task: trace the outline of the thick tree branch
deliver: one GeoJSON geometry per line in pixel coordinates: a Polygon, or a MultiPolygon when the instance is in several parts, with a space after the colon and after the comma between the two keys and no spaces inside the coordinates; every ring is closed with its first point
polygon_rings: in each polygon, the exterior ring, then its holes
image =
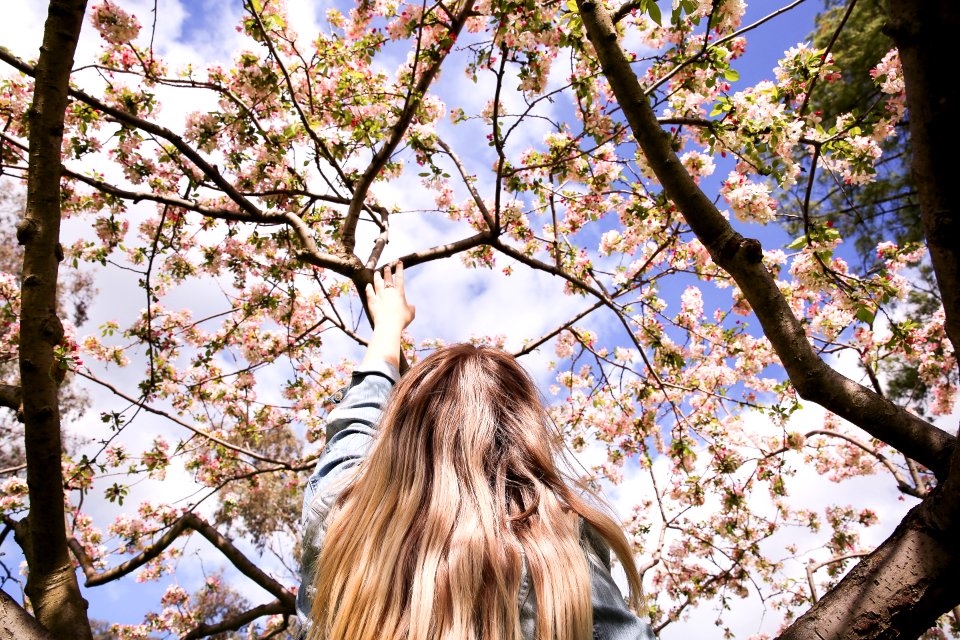
{"type": "Polygon", "coordinates": [[[183,636],[180,640],[195,640],[217,634],[236,630],[264,616],[280,614],[292,615],[293,614],[284,603],[279,600],[274,601],[260,605],[249,610],[224,619],[214,624],[203,623],[183,636]]]}
{"type": "Polygon", "coordinates": [[[485,231],[462,239],[409,254],[399,259],[407,267],[448,257],[479,246],[492,243],[492,236],[490,232],[485,231]]]}
{"type": "Polygon", "coordinates": [[[956,576],[960,570],[960,560],[956,552],[956,542],[960,535],[960,447],[954,447],[948,478],[910,511],[887,540],[855,566],[840,583],[821,598],[809,611],[799,618],[780,636],[778,640],[807,640],[811,638],[850,639],[890,637],[917,638],[934,625],[939,616],[960,604],[960,595],[956,588],[956,576]]]}
{"type": "Polygon", "coordinates": [[[20,410],[22,400],[21,387],[17,385],[0,384],[0,406],[8,408],[16,412],[20,410]]]}
{"type": "Polygon", "coordinates": [[[617,23],[633,11],[640,8],[643,4],[642,0],[628,0],[621,5],[613,14],[612,20],[615,24],[617,23]]]}
{"type": "Polygon", "coordinates": [[[598,59],[649,165],[696,235],[707,248],[715,262],[732,276],[746,297],[800,396],[815,402],[860,427],[944,477],[955,438],[829,367],[814,351],[803,329],[771,275],[762,263],[762,247],[758,241],[744,238],[735,232],[710,199],[699,189],[676,156],[620,46],[608,12],[590,0],[577,0],[587,33],[597,52],[598,59]]]}
{"type": "Polygon", "coordinates": [[[451,22],[448,35],[451,39],[450,46],[439,53],[433,55],[434,61],[423,73],[411,89],[401,112],[387,134],[386,140],[381,148],[377,150],[363,174],[358,179],[342,230],[343,250],[345,254],[352,254],[355,247],[357,223],[369,190],[378,175],[398,146],[412,121],[417,110],[424,96],[439,72],[441,66],[466,21],[472,14],[473,0],[464,0],[463,6],[451,22]]]}
{"type": "Polygon", "coordinates": [[[193,512],[187,512],[177,519],[164,534],[135,557],[110,569],[98,573],[93,566],[92,561],[79,541],[73,538],[69,540],[70,548],[81,567],[86,578],[85,585],[89,587],[105,584],[130,573],[162,554],[180,535],[189,530],[199,533],[215,547],[242,573],[258,585],[276,597],[288,613],[295,613],[295,596],[287,589],[273,578],[264,572],[212,526],[193,512]]]}

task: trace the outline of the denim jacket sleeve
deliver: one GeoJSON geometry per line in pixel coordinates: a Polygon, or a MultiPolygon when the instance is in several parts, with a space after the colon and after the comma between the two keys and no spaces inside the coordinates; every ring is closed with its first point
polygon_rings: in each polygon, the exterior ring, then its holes
{"type": "Polygon", "coordinates": [[[584,522],[581,533],[588,562],[590,573],[594,626],[594,638],[601,640],[657,640],[650,625],[643,621],[628,608],[622,595],[611,574],[611,554],[608,545],[595,529],[584,522]]]}
{"type": "Polygon", "coordinates": [[[589,548],[587,552],[591,584],[591,597],[593,608],[594,638],[598,640],[657,640],[650,626],[633,613],[627,606],[608,568],[589,548]]]}
{"type": "Polygon", "coordinates": [[[304,533],[301,563],[301,584],[297,596],[297,614],[302,630],[306,631],[311,603],[313,573],[326,530],[326,517],[353,469],[365,458],[376,437],[377,427],[383,407],[399,374],[397,367],[385,362],[362,366],[353,372],[351,383],[345,391],[338,392],[334,399],[340,403],[327,416],[326,443],[315,468],[305,487],[301,524],[304,533]]]}

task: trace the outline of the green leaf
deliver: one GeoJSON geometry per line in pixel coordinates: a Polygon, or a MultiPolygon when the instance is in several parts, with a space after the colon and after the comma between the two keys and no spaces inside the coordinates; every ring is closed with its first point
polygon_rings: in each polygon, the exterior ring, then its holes
{"type": "Polygon", "coordinates": [[[661,11],[655,0],[650,0],[647,4],[647,9],[650,16],[653,21],[660,25],[662,24],[662,16],[661,11]]]}
{"type": "Polygon", "coordinates": [[[872,324],[875,317],[875,313],[865,306],[859,304],[856,309],[856,317],[863,322],[868,324],[872,324]]]}
{"type": "Polygon", "coordinates": [[[807,237],[804,235],[797,238],[785,247],[788,249],[801,249],[807,245],[807,237]]]}
{"type": "Polygon", "coordinates": [[[735,82],[739,80],[740,76],[738,71],[732,68],[727,68],[723,74],[725,79],[729,82],[735,82]]]}

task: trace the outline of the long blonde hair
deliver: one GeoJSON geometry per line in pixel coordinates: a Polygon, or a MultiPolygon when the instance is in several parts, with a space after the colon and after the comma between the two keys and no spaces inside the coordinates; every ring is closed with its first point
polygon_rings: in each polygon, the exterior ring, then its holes
{"type": "Polygon", "coordinates": [[[518,595],[525,556],[537,604],[536,638],[547,640],[582,640],[592,636],[590,575],[580,536],[581,519],[593,527],[615,552],[627,573],[631,604],[636,607],[641,588],[631,549],[618,523],[583,498],[583,488],[564,479],[556,464],[562,446],[558,434],[549,431],[550,423],[535,384],[511,355],[496,349],[463,344],[440,349],[410,369],[397,384],[381,418],[378,439],[351,482],[335,501],[314,578],[311,640],[520,640],[518,595]]]}

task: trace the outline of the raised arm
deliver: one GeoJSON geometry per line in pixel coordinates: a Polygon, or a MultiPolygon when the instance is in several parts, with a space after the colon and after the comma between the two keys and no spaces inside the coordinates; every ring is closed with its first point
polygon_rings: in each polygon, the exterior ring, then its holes
{"type": "MultiPolygon", "coordinates": [[[[377,273],[366,291],[369,310],[374,324],[374,331],[363,359],[353,373],[351,383],[342,395],[338,405],[329,415],[326,432],[326,444],[305,490],[303,516],[306,523],[316,496],[327,493],[326,489],[359,463],[366,455],[375,438],[378,420],[393,385],[398,378],[401,332],[414,318],[415,308],[406,302],[402,263],[398,263],[394,274],[388,265],[383,274],[377,273]]],[[[313,505],[315,510],[323,505],[313,505]]]]}
{"type": "Polygon", "coordinates": [[[395,274],[391,272],[390,266],[385,267],[383,276],[375,273],[373,284],[366,285],[368,307],[374,326],[374,332],[361,365],[383,361],[399,368],[400,344],[401,331],[411,323],[415,316],[415,307],[406,302],[405,293],[403,263],[397,263],[395,274]]]}

